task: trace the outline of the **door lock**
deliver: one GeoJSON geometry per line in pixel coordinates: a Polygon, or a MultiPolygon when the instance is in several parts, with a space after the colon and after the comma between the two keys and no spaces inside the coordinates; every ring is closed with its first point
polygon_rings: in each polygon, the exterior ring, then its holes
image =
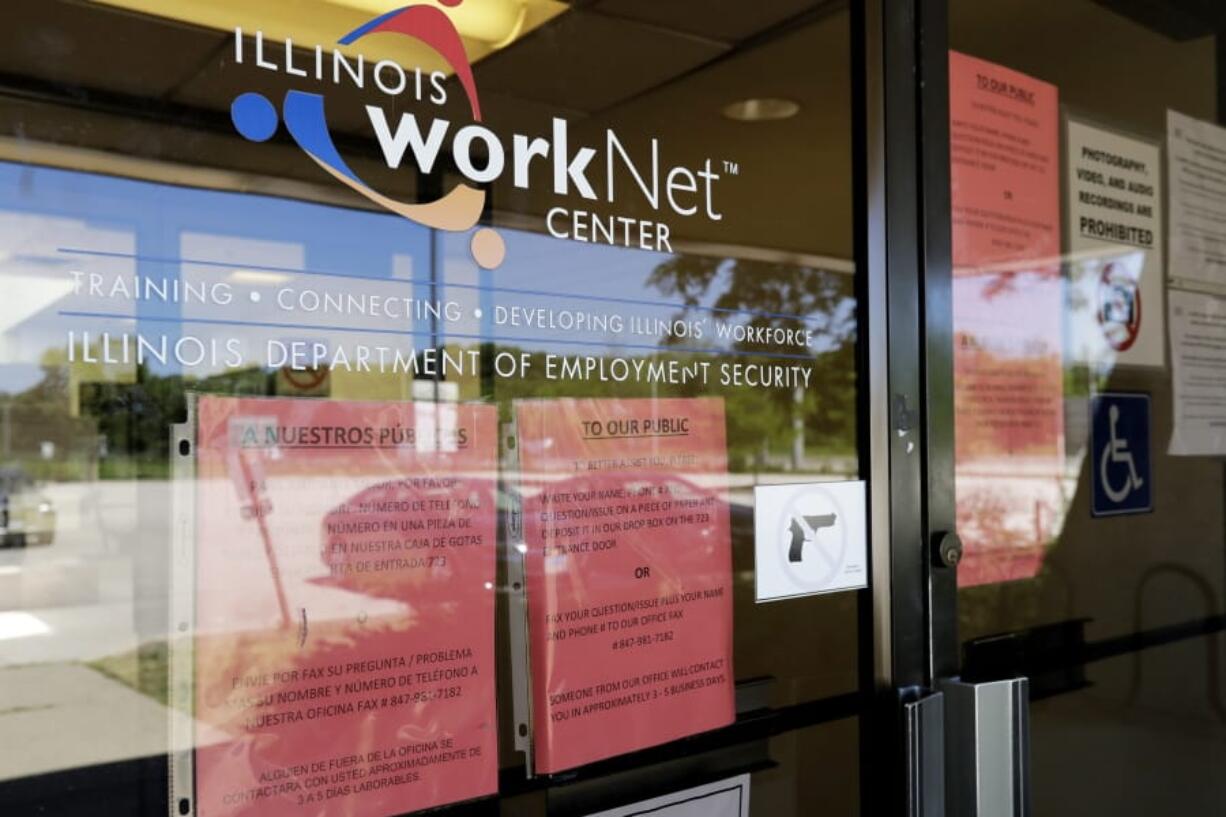
{"type": "Polygon", "coordinates": [[[939,564],[953,568],[959,564],[963,556],[963,545],[958,535],[953,532],[943,532],[936,535],[935,551],[939,564]]]}

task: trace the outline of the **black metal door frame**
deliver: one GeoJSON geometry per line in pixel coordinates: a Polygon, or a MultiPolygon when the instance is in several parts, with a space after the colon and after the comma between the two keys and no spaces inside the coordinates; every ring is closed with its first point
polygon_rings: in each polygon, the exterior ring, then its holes
{"type": "Polygon", "coordinates": [[[874,702],[862,723],[862,814],[935,814],[943,809],[943,757],[943,739],[917,736],[916,705],[932,697],[938,681],[958,673],[956,566],[961,553],[954,529],[953,373],[949,155],[947,0],[864,0],[853,3],[853,24],[858,51],[855,92],[857,129],[857,257],[862,265],[860,301],[867,336],[861,346],[869,388],[862,390],[866,422],[863,471],[872,475],[870,533],[873,589],[862,610],[862,633],[871,634],[872,647],[862,658],[863,687],[874,691],[874,702]]]}

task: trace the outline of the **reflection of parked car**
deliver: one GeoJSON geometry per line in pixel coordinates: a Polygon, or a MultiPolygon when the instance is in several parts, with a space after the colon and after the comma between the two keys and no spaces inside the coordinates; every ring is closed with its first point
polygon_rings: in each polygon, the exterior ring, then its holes
{"type": "Polygon", "coordinates": [[[55,535],[56,514],[50,501],[40,493],[34,482],[24,470],[16,466],[0,467],[0,546],[11,547],[22,547],[28,544],[37,545],[51,544],[55,535]]]}

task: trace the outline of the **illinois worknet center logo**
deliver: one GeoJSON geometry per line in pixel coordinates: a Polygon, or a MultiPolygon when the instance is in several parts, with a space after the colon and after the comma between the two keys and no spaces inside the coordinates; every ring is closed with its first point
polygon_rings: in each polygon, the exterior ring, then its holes
{"type": "MultiPolygon", "coordinates": [[[[422,225],[436,229],[461,232],[472,229],[479,220],[485,204],[485,191],[461,182],[438,200],[426,203],[405,202],[383,195],[361,179],[339,154],[327,124],[323,94],[290,89],[285,96],[282,109],[283,124],[299,147],[335,179],[378,205],[422,225]]],[[[337,43],[348,46],[373,33],[389,32],[417,39],[437,51],[456,75],[467,96],[473,120],[481,123],[481,110],[473,75],[460,35],[447,15],[434,6],[418,5],[400,8],[378,17],[342,36],[337,43]]],[[[278,114],[272,102],[261,94],[247,91],[231,102],[231,118],[241,136],[256,143],[273,137],[278,127],[278,114]]],[[[409,76],[398,64],[382,61],[374,66],[372,80],[383,92],[396,96],[408,90],[411,81],[419,95],[424,82],[420,69],[409,76]]],[[[366,106],[387,158],[394,158],[397,167],[414,133],[399,129],[393,136],[381,107],[366,106]]],[[[474,261],[490,270],[500,265],[506,252],[503,240],[493,229],[483,228],[475,232],[469,245],[474,261]]],[[[363,57],[349,62],[335,50],[331,55],[332,79],[338,83],[343,75],[360,86],[366,82],[363,57]]],[[[440,131],[435,123],[424,140],[417,130],[417,155],[429,161],[419,163],[427,173],[437,158],[446,122],[440,131]]],[[[498,173],[489,174],[495,163],[492,157],[484,169],[474,168],[471,153],[465,152],[460,170],[467,177],[490,182],[498,173]]],[[[307,76],[308,67],[293,68],[291,41],[285,41],[285,72],[297,76],[307,76]]],[[[438,71],[428,77],[434,100],[445,101],[438,71]]],[[[316,79],[324,80],[323,49],[316,46],[314,65],[316,79]]],[[[241,63],[245,58],[243,33],[238,29],[235,36],[236,60],[241,63]]],[[[465,137],[468,144],[489,130],[473,131],[466,138],[462,128],[456,142],[465,137]]],[[[444,6],[457,7],[463,0],[439,0],[444,6]]],[[[264,39],[257,34],[256,47],[263,51],[264,39]]],[[[255,54],[257,64],[263,60],[263,54],[255,54]]]]}
{"type": "MultiPolygon", "coordinates": [[[[287,91],[279,107],[260,92],[243,92],[231,103],[231,117],[237,131],[248,140],[261,143],[275,136],[281,123],[301,150],[333,178],[382,208],[434,229],[457,232],[473,231],[487,206],[485,186],[506,176],[513,187],[547,186],[551,196],[577,198],[585,207],[549,206],[544,213],[545,228],[552,237],[672,253],[670,219],[722,220],[715,198],[722,178],[740,174],[740,163],[727,159],[682,163],[667,163],[659,139],[640,134],[631,150],[611,128],[604,129],[595,146],[578,144],[564,119],[553,117],[547,135],[514,133],[506,143],[484,123],[473,73],[460,33],[442,7],[417,3],[388,12],[348,32],[333,44],[308,46],[285,39],[274,42],[261,32],[234,31],[234,62],[247,64],[325,86],[345,86],[377,91],[391,99],[388,107],[367,103],[365,110],[386,166],[396,171],[407,158],[425,175],[434,171],[447,144],[450,160],[463,179],[438,199],[427,202],[404,201],[385,195],[360,178],[340,154],[328,125],[323,92],[295,89],[287,91]],[[345,48],[376,34],[405,36],[425,45],[440,56],[447,71],[407,68],[390,59],[370,60],[345,48]],[[454,129],[448,119],[428,115],[430,108],[445,105],[451,75],[465,93],[472,121],[454,129]],[[635,213],[614,212],[624,195],[631,197],[635,213]]],[[[485,227],[474,231],[469,244],[474,261],[487,270],[499,267],[505,256],[505,242],[495,230],[485,227]]],[[[436,0],[443,7],[457,8],[464,0],[436,0]]]]}

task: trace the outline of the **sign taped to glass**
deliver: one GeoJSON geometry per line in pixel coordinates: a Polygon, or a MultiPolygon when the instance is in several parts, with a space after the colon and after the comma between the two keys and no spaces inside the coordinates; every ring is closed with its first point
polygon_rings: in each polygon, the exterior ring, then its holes
{"type": "Polygon", "coordinates": [[[725,725],[733,720],[731,557],[724,409],[717,398],[519,400],[515,405],[521,473],[536,765],[537,772],[552,773],[725,725]]]}
{"type": "Polygon", "coordinates": [[[235,398],[204,396],[198,403],[196,636],[195,641],[195,718],[214,735],[196,750],[196,793],[201,817],[317,814],[380,817],[490,794],[497,789],[496,722],[494,707],[495,431],[493,406],[235,398]]]}
{"type": "Polygon", "coordinates": [[[954,52],[950,56],[951,165],[955,395],[957,527],[967,550],[957,573],[960,586],[1034,577],[1063,512],[1063,287],[1061,264],[1057,87],[1001,66],[954,52]]]}

